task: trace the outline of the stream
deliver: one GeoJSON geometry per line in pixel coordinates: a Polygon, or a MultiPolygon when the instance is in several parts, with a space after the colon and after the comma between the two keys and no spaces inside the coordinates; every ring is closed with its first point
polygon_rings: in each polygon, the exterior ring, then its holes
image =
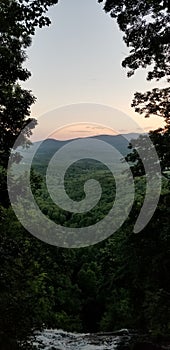
{"type": "Polygon", "coordinates": [[[41,333],[37,333],[34,343],[37,349],[52,350],[110,350],[119,349],[119,345],[123,342],[124,346],[129,341],[130,337],[128,330],[124,329],[119,331],[116,333],[108,333],[86,334],[82,334],[66,332],[61,330],[45,330],[41,333]]]}
{"type": "Polygon", "coordinates": [[[66,332],[62,330],[52,329],[46,329],[41,332],[35,333],[35,338],[33,344],[37,350],[97,350],[157,350],[170,350],[170,337],[161,341],[151,340],[149,336],[145,334],[140,333],[134,330],[122,329],[114,332],[86,333],[88,334],[80,333],[76,333],[66,332]]]}

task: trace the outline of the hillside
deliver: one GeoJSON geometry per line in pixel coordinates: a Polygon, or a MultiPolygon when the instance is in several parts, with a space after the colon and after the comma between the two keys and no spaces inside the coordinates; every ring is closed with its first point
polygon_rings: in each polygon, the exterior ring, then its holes
{"type": "MultiPolygon", "coordinates": [[[[33,143],[28,149],[24,149],[20,147],[16,150],[20,152],[20,154],[24,156],[24,162],[29,162],[32,157],[32,152],[38,147],[39,147],[34,157],[34,158],[33,162],[34,166],[47,164],[55,153],[58,150],[69,142],[73,141],[75,140],[68,140],[64,141],[53,139],[46,139],[46,140],[33,143]]],[[[140,135],[138,134],[132,133],[134,134],[129,133],[131,134],[121,135],[105,135],[93,136],[89,138],[94,139],[101,140],[109,144],[114,147],[121,153],[122,157],[126,155],[129,151],[128,146],[129,142],[132,138],[136,138],[140,135]]]]}

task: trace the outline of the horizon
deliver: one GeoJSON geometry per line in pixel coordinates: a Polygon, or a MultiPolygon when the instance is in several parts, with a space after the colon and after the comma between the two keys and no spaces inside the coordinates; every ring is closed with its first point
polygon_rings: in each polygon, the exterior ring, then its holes
{"type": "MultiPolygon", "coordinates": [[[[60,142],[64,141],[68,141],[80,139],[87,138],[99,137],[110,136],[122,136],[122,137],[126,135],[140,135],[144,134],[145,133],[134,132],[127,132],[129,133],[125,133],[109,134],[97,134],[86,136],[88,135],[73,137],[67,138],[63,138],[61,139],[53,137],[49,137],[47,138],[34,141],[31,143],[35,143],[42,142],[47,140],[62,141],[60,142]]],[[[146,135],[148,133],[146,132],[145,132],[146,135]]]]}
{"type": "MultiPolygon", "coordinates": [[[[32,75],[28,81],[23,83],[23,87],[31,90],[37,98],[36,102],[31,108],[31,117],[36,117],[37,121],[43,115],[63,106],[67,106],[71,104],[88,103],[97,103],[115,108],[131,116],[137,124],[147,132],[152,129],[155,129],[163,125],[163,120],[157,116],[150,116],[149,119],[137,114],[131,106],[131,102],[136,91],[146,91],[156,86],[162,86],[161,82],[154,82],[145,80],[145,75],[143,69],[139,69],[132,78],[128,78],[126,74],[128,72],[120,64],[129,51],[122,39],[123,35],[114,19],[113,19],[103,11],[103,5],[90,0],[83,1],[73,0],[70,2],[66,1],[62,1],[49,9],[48,14],[53,23],[47,28],[37,29],[32,41],[32,45],[27,52],[28,58],[25,63],[25,67],[31,71],[32,75]]],[[[122,128],[128,129],[129,125],[122,122],[122,128]]],[[[63,116],[63,125],[67,122],[65,116],[63,116]]],[[[48,118],[45,125],[48,129],[48,118]]]]}
{"type": "Polygon", "coordinates": [[[121,111],[109,106],[99,104],[89,103],[82,103],[80,104],[73,104],[66,106],[61,107],[47,113],[42,116],[38,119],[38,126],[36,126],[30,139],[33,142],[48,138],[52,138],[62,140],[74,139],[78,137],[87,137],[106,134],[111,135],[134,133],[145,133],[151,130],[150,127],[148,131],[144,128],[138,123],[130,116],[121,111]]]}

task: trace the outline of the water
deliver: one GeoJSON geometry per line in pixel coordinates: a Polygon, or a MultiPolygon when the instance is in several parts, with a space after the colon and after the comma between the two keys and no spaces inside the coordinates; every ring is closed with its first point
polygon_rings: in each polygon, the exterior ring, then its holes
{"type": "Polygon", "coordinates": [[[102,333],[94,334],[82,334],[65,332],[61,330],[45,330],[42,332],[37,334],[34,343],[37,349],[52,350],[114,350],[118,348],[118,344],[121,342],[123,337],[125,342],[129,339],[128,330],[123,330],[119,331],[120,335],[106,333],[106,334],[102,333]]]}

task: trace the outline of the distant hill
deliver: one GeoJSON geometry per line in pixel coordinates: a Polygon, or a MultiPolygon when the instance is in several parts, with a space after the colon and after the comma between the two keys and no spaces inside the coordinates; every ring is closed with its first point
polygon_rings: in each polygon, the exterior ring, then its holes
{"type": "MultiPolygon", "coordinates": [[[[78,140],[79,138],[75,139],[62,141],[61,140],[51,139],[47,139],[43,141],[39,141],[32,144],[29,149],[24,149],[20,147],[16,150],[19,151],[24,157],[24,162],[27,162],[26,163],[30,161],[32,157],[32,151],[34,151],[39,145],[39,147],[34,157],[33,161],[33,165],[38,167],[38,168],[42,166],[47,165],[52,157],[56,152],[58,150],[65,145],[71,141],[78,140]]],[[[132,138],[136,138],[140,135],[136,133],[128,133],[130,134],[120,135],[100,135],[89,137],[88,138],[101,140],[113,146],[121,153],[122,157],[127,155],[128,152],[129,154],[128,144],[129,146],[129,142],[132,138]]]]}

